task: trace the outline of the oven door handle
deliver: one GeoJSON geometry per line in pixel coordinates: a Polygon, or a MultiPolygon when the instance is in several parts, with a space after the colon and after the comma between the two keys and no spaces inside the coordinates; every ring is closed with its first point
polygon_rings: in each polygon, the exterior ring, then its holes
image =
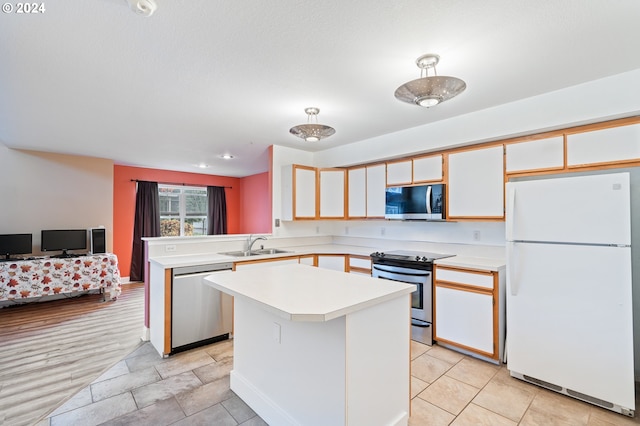
{"type": "Polygon", "coordinates": [[[393,274],[409,276],[413,276],[426,277],[430,276],[431,272],[427,271],[422,271],[414,273],[405,272],[394,270],[393,267],[388,268],[384,268],[383,265],[373,264],[373,269],[379,271],[388,273],[393,274]]]}

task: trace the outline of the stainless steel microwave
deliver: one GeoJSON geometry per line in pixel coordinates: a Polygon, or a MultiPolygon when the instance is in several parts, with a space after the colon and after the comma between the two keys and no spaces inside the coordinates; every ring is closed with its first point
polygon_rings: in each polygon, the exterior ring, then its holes
{"type": "Polygon", "coordinates": [[[389,219],[412,220],[446,220],[445,199],[446,192],[444,184],[435,184],[433,185],[403,186],[386,188],[385,207],[385,218],[389,219]]]}

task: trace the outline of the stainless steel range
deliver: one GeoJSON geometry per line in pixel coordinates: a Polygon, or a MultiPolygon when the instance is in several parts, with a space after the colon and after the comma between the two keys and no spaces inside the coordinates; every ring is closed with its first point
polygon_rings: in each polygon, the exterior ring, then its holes
{"type": "Polygon", "coordinates": [[[371,254],[372,264],[372,276],[376,277],[415,285],[416,289],[412,294],[412,299],[411,339],[429,345],[433,343],[432,331],[433,311],[432,285],[433,267],[433,260],[455,256],[450,254],[435,253],[412,251],[390,251],[388,252],[376,252],[371,254]]]}

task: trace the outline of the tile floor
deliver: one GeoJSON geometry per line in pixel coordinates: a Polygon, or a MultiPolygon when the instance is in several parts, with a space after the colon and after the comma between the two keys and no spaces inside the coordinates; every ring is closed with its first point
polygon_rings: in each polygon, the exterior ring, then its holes
{"type": "MultiPolygon", "coordinates": [[[[250,426],[267,424],[229,389],[229,373],[232,367],[233,353],[233,341],[224,341],[162,359],[149,343],[145,343],[44,419],[36,426],[79,425],[240,425],[250,426]]],[[[559,394],[511,378],[505,366],[494,365],[436,345],[431,347],[412,341],[411,351],[412,365],[411,389],[412,415],[409,422],[410,426],[523,425],[577,425],[595,426],[618,425],[640,425],[640,418],[631,419],[559,394]]]]}

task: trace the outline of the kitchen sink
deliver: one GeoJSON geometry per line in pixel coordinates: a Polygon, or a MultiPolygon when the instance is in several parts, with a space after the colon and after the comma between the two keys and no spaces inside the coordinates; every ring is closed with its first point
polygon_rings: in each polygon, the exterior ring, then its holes
{"type": "Polygon", "coordinates": [[[239,251],[223,252],[218,254],[236,257],[244,257],[262,255],[276,254],[285,253],[291,253],[291,251],[284,250],[278,249],[258,249],[260,250],[243,251],[239,251]]]}

